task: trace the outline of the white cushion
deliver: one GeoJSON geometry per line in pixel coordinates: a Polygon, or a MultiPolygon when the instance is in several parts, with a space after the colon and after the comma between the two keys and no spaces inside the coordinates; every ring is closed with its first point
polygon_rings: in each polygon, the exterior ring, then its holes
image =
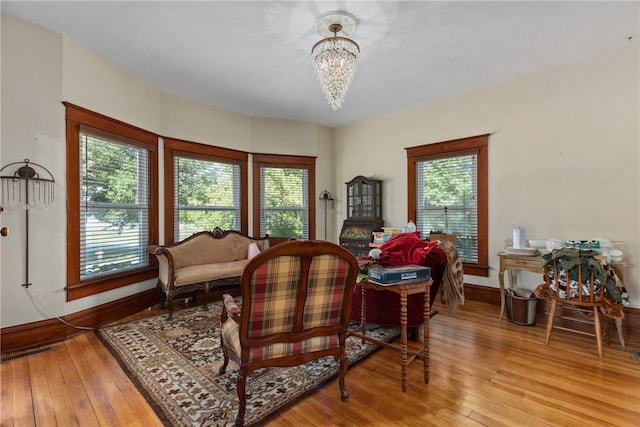
{"type": "Polygon", "coordinates": [[[247,258],[250,259],[260,253],[260,250],[256,243],[254,242],[255,243],[250,243],[248,249],[248,254],[247,258]]]}

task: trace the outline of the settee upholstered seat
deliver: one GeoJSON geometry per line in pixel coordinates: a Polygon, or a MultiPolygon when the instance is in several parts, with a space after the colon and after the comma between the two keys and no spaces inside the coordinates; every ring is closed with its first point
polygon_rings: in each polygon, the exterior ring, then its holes
{"type": "Polygon", "coordinates": [[[242,259],[233,261],[194,265],[182,267],[175,272],[175,286],[180,286],[232,277],[238,277],[249,259],[242,259]]]}
{"type": "Polygon", "coordinates": [[[176,295],[200,290],[204,292],[203,310],[207,310],[207,300],[209,290],[214,287],[224,287],[234,285],[239,285],[241,274],[251,255],[269,247],[269,237],[253,238],[232,230],[223,231],[220,227],[210,231],[202,231],[172,245],[150,245],[147,251],[156,256],[158,263],[158,278],[157,287],[162,296],[162,308],[167,300],[169,307],[169,320],[173,317],[173,300],[176,295]]]}

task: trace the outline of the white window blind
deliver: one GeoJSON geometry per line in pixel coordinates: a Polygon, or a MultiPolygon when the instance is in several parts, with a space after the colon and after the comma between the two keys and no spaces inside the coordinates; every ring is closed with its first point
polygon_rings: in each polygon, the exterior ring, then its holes
{"type": "Polygon", "coordinates": [[[142,267],[149,265],[149,256],[146,250],[149,243],[150,182],[149,171],[149,153],[147,149],[112,138],[86,128],[81,128],[80,135],[80,276],[81,280],[142,267]]]}
{"type": "Polygon", "coordinates": [[[261,233],[266,233],[273,237],[285,237],[299,239],[309,239],[309,170],[300,168],[260,167],[260,227],[261,233]]]}
{"type": "Polygon", "coordinates": [[[174,237],[176,242],[181,240],[197,232],[205,230],[212,231],[216,226],[226,230],[241,230],[241,165],[175,156],[174,161],[174,237]]]}
{"type": "Polygon", "coordinates": [[[472,263],[478,263],[478,240],[477,155],[473,154],[442,158],[437,158],[416,162],[416,225],[423,235],[435,232],[453,234],[457,236],[456,246],[463,262],[472,263]]]}

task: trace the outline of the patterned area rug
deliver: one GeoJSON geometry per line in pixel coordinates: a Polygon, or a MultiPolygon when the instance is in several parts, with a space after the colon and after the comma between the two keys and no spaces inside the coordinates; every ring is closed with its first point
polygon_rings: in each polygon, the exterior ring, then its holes
{"type": "MultiPolygon", "coordinates": [[[[238,366],[230,362],[225,375],[218,375],[223,356],[220,348],[219,325],[221,302],[209,304],[209,311],[203,311],[201,306],[175,312],[173,321],[166,321],[166,314],[99,329],[96,333],[110,350],[159,416],[165,425],[179,427],[232,425],[237,412],[238,402],[235,387],[238,366]]],[[[264,420],[307,395],[337,376],[339,365],[330,356],[297,367],[261,369],[251,374],[247,382],[247,404],[245,425],[251,425],[264,420]]],[[[348,337],[347,346],[350,367],[379,348],[369,342],[362,344],[358,338],[348,337]]],[[[368,325],[367,334],[390,342],[399,335],[399,328],[368,325]]],[[[337,385],[335,392],[340,394],[337,385]]]]}

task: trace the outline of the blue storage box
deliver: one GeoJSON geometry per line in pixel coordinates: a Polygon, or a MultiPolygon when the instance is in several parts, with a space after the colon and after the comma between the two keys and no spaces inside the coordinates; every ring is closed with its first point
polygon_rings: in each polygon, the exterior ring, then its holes
{"type": "Polygon", "coordinates": [[[370,267],[368,271],[368,279],[371,281],[382,284],[393,284],[418,280],[425,280],[430,278],[430,268],[418,265],[403,265],[405,266],[387,267],[370,267]]]}

